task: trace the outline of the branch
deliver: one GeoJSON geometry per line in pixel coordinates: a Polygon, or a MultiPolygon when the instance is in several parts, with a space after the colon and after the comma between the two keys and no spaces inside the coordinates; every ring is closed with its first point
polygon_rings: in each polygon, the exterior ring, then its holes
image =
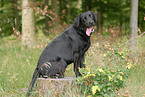
{"type": "Polygon", "coordinates": [[[129,42],[132,41],[132,40],[140,37],[144,34],[145,34],[145,32],[142,33],[142,34],[129,40],[119,46],[120,47],[129,42]]]}
{"type": "MultiPolygon", "coordinates": [[[[56,27],[57,27],[57,29],[61,31],[59,27],[54,21],[55,21],[51,16],[46,13],[44,14],[51,19],[56,27]]],[[[40,11],[43,15],[44,11],[41,9],[40,10],[40,11]]]]}

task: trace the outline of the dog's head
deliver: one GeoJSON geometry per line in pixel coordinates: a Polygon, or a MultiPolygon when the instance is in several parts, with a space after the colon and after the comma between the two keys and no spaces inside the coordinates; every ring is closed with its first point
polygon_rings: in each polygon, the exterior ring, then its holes
{"type": "Polygon", "coordinates": [[[91,11],[87,11],[89,12],[83,12],[85,13],[79,14],[80,15],[76,18],[75,19],[75,26],[79,29],[84,31],[88,37],[89,36],[90,36],[93,31],[94,33],[94,29],[95,23],[97,20],[97,15],[91,11]]]}

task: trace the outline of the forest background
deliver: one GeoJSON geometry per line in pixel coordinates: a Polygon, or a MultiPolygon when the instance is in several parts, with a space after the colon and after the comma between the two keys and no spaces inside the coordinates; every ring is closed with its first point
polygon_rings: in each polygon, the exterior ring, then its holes
{"type": "MultiPolygon", "coordinates": [[[[33,17],[34,18],[35,34],[36,34],[41,30],[45,35],[49,35],[49,33],[53,33],[54,32],[52,29],[59,27],[59,28],[64,27],[71,25],[74,21],[74,18],[78,16],[78,14],[79,14],[86,11],[92,11],[98,14],[98,18],[96,30],[96,33],[102,32],[102,30],[106,30],[112,28],[119,30],[119,33],[122,34],[129,33],[129,29],[130,13],[130,0],[80,0],[23,0],[23,2],[28,1],[30,2],[30,7],[35,11],[29,14],[34,14],[33,17]],[[128,32],[124,31],[128,29],[128,32]]],[[[2,37],[14,34],[18,35],[22,33],[22,1],[20,0],[0,0],[0,37],[2,37]]],[[[145,30],[145,23],[144,19],[145,15],[145,1],[143,0],[139,0],[138,5],[138,26],[142,32],[143,31],[145,30]]]]}

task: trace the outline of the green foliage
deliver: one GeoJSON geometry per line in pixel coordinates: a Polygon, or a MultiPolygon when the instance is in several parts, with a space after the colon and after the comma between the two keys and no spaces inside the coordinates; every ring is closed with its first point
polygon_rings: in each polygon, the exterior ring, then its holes
{"type": "MultiPolygon", "coordinates": [[[[104,54],[104,58],[105,56],[104,60],[107,65],[111,65],[112,64],[118,68],[118,67],[122,67],[123,65],[123,67],[127,65],[124,64],[131,63],[133,62],[130,60],[130,54],[134,51],[128,48],[126,49],[128,50],[123,51],[119,51],[114,45],[114,48],[109,48],[105,49],[108,51],[105,53],[104,54]]],[[[110,45],[105,45],[108,46],[110,45]]]]}
{"type": "MultiPolygon", "coordinates": [[[[12,34],[13,33],[12,26],[14,25],[12,25],[14,21],[13,19],[14,17],[14,13],[13,15],[14,11],[12,4],[12,1],[6,2],[2,1],[5,3],[3,6],[0,6],[0,37],[6,36],[12,34]]],[[[0,2],[2,2],[1,0],[0,2]]]]}
{"type": "Polygon", "coordinates": [[[96,69],[92,68],[94,69],[86,68],[80,69],[81,74],[82,72],[82,77],[80,77],[77,79],[77,83],[80,85],[81,85],[83,93],[87,93],[87,95],[92,96],[90,95],[95,96],[93,95],[98,96],[115,96],[117,91],[119,91],[119,89],[124,87],[126,85],[125,82],[125,78],[128,77],[129,71],[134,67],[135,67],[134,63],[132,63],[128,60],[125,60],[127,53],[129,53],[133,51],[129,49],[126,50],[128,51],[121,52],[123,51],[119,52],[114,46],[114,49],[112,49],[106,54],[104,54],[105,60],[106,61],[109,61],[108,64],[116,63],[119,66],[119,65],[122,67],[117,67],[116,69],[109,69],[101,67],[100,67],[96,69]],[[108,58],[112,58],[110,59],[108,60],[108,58]]]}

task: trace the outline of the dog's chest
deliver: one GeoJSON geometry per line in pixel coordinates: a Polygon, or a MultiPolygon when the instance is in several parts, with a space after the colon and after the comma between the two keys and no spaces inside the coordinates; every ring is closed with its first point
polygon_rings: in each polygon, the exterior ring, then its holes
{"type": "Polygon", "coordinates": [[[79,47],[79,49],[78,50],[82,52],[86,52],[90,46],[91,42],[90,44],[90,41],[81,41],[79,47]]]}

